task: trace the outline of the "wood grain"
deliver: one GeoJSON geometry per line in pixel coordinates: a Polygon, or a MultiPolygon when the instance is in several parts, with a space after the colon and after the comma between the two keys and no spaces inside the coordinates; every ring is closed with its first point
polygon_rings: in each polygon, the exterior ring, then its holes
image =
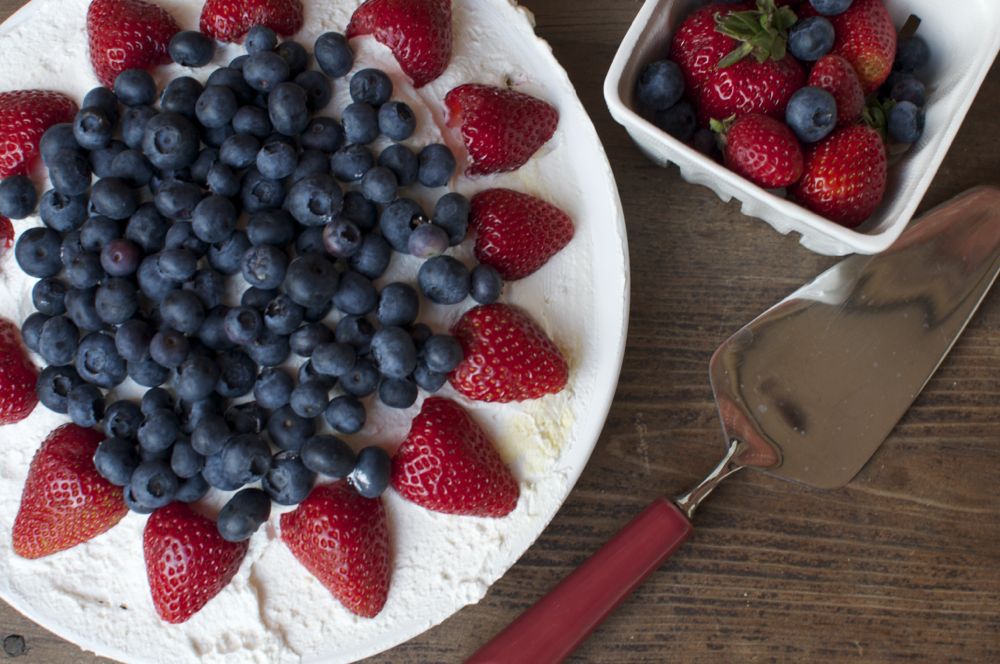
{"type": "MultiPolygon", "coordinates": [[[[732,480],[698,514],[696,537],[632,597],[573,657],[572,662],[1000,662],[1000,359],[1000,296],[994,293],[908,415],[857,479],[841,491],[821,492],[749,472],[732,480]]],[[[593,458],[569,500],[540,539],[478,605],[464,609],[442,625],[370,662],[459,662],[569,572],[658,494],[679,492],[700,478],[723,450],[706,373],[710,354],[728,335],[834,261],[810,253],[701,188],[683,183],[675,169],[660,169],[644,159],[608,113],[601,98],[601,83],[615,50],[641,3],[637,0],[528,0],[544,36],[567,68],[604,141],[618,180],[628,222],[633,277],[631,329],[622,377],[610,416],[593,458]]],[[[993,141],[1000,135],[1000,72],[995,65],[922,206],[924,210],[974,185],[993,181],[1000,170],[1000,152],[993,141]]],[[[0,605],[0,635],[23,634],[31,650],[19,661],[57,664],[98,661],[0,605]]],[[[22,2],[0,0],[0,15],[5,17],[22,2]]]]}

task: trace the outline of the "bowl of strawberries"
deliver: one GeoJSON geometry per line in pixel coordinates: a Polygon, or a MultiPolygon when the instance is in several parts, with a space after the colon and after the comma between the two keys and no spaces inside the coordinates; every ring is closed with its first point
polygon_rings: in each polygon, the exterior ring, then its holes
{"type": "Polygon", "coordinates": [[[798,232],[805,247],[820,254],[878,253],[891,245],[907,225],[930,184],[1000,48],[1000,4],[992,0],[968,0],[957,9],[937,0],[748,0],[737,2],[686,0],[647,0],[621,45],[604,84],[608,108],[648,157],[662,165],[677,164],[685,181],[710,187],[722,200],[739,199],[745,214],[764,220],[781,233],[798,232]]]}

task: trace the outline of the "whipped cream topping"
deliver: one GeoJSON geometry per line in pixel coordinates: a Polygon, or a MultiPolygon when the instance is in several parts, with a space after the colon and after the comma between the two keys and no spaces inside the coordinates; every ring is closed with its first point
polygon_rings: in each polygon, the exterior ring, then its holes
{"type": "MultiPolygon", "coordinates": [[[[455,45],[450,66],[437,81],[414,91],[389,51],[369,36],[355,40],[356,68],[377,67],[389,73],[395,84],[394,98],[408,102],[419,118],[417,133],[404,143],[417,150],[432,142],[447,142],[460,157],[465,153],[456,131],[445,130],[442,100],[451,87],[468,82],[507,85],[554,103],[562,115],[556,136],[524,167],[515,173],[472,179],[459,175],[451,188],[468,196],[498,185],[534,194],[565,209],[576,224],[576,238],[536,274],[505,286],[504,301],[525,308],[563,350],[571,367],[570,385],[560,394],[521,404],[493,405],[468,402],[446,386],[440,394],[462,402],[491,437],[521,483],[521,498],[515,511],[503,520],[440,515],[403,500],[390,488],[384,495],[392,542],[393,578],[386,608],[373,620],[348,613],[295,559],[279,539],[277,505],[268,524],[253,536],[247,556],[233,582],[183,625],[167,625],[158,619],[150,599],[142,551],[142,532],[146,517],[130,513],[110,532],[67,551],[29,562],[11,552],[11,530],[31,458],[46,435],[68,419],[39,405],[28,419],[0,430],[0,596],[37,622],[96,654],[131,661],[212,662],[232,657],[251,662],[350,661],[383,651],[437,624],[465,605],[477,602],[538,536],[560,506],[582,470],[603,425],[620,369],[628,307],[627,257],[620,205],[610,168],[593,127],[564,72],[545,43],[534,35],[531,14],[508,0],[454,0],[455,45]]],[[[34,0],[0,27],[0,90],[38,88],[62,91],[79,101],[96,83],[87,55],[86,0],[34,0]]],[[[372,444],[391,450],[403,440],[424,396],[408,411],[390,410],[371,400],[367,427],[357,436],[344,437],[357,449],[372,444]]],[[[319,33],[344,30],[360,0],[305,0],[305,28],[294,38],[310,48],[319,33]]],[[[19,323],[33,311],[29,292],[36,281],[20,272],[10,251],[0,262],[0,316],[19,323]]],[[[220,45],[213,63],[196,71],[170,64],[155,71],[160,86],[184,74],[201,79],[243,52],[239,45],[220,45]]],[[[453,308],[424,302],[420,320],[443,332],[469,307],[472,300],[453,308]]],[[[185,29],[197,29],[201,1],[158,0],[185,29]]],[[[414,284],[420,261],[397,254],[379,285],[398,280],[414,284]]],[[[346,78],[335,81],[334,101],[321,113],[337,117],[349,100],[346,78]]],[[[429,209],[444,191],[412,187],[405,192],[429,209]]],[[[228,495],[213,490],[201,506],[208,514],[219,508],[228,495]]],[[[127,380],[108,399],[139,396],[141,389],[127,380]]],[[[14,224],[17,233],[42,222],[35,216],[14,224]]],[[[473,265],[470,241],[454,253],[473,265]]],[[[229,296],[233,304],[245,284],[235,283],[229,296]]]]}

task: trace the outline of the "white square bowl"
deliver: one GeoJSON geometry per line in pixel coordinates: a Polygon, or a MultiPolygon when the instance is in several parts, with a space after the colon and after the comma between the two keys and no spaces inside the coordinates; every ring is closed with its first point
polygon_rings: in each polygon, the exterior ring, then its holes
{"type": "Polygon", "coordinates": [[[805,248],[824,255],[875,254],[889,247],[906,227],[935,175],[1000,48],[1000,0],[961,0],[957,3],[940,0],[884,0],[898,29],[912,13],[923,19],[919,31],[932,48],[932,60],[922,78],[929,88],[924,136],[899,160],[890,159],[889,180],[885,200],[871,218],[855,230],[845,228],[769,191],[755,185],[654,126],[635,110],[634,91],[636,81],[644,65],[668,55],[670,40],[677,26],[694,8],[708,3],[703,0],[647,0],[624,38],[606,78],[604,92],[610,112],[649,158],[663,166],[674,162],[687,182],[708,186],[724,201],[740,199],[743,213],[764,220],[781,233],[798,232],[805,248]]]}

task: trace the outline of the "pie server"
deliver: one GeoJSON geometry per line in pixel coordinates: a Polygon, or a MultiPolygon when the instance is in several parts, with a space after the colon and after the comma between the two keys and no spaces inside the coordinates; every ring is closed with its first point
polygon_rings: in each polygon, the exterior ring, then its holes
{"type": "Polygon", "coordinates": [[[776,476],[827,490],[845,485],[861,470],[928,382],[969,321],[1000,272],[1000,189],[984,187],[971,190],[935,209],[905,232],[889,250],[878,256],[854,256],[844,260],[740,330],[716,351],[710,362],[711,381],[728,446],[725,458],[697,487],[675,499],[659,498],[535,605],[469,659],[473,664],[552,663],[564,660],[628,594],[669,557],[692,533],[691,519],[700,504],[720,482],[742,468],[757,468],[776,476]]]}

